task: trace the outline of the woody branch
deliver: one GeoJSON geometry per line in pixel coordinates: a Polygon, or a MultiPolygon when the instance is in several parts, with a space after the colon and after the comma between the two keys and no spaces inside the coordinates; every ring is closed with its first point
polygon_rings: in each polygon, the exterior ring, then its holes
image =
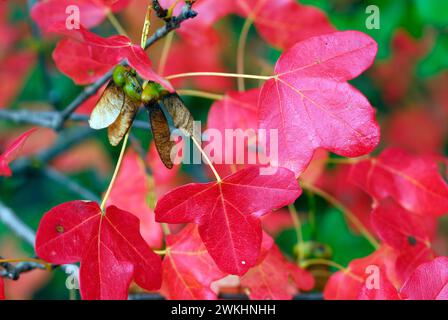
{"type": "MultiPolygon", "coordinates": [[[[63,111],[41,112],[35,112],[27,110],[0,110],[0,119],[19,123],[32,124],[53,129],[60,132],[68,120],[87,121],[86,117],[73,114],[77,108],[83,104],[86,100],[96,94],[98,90],[112,78],[112,69],[91,85],[87,86],[63,111]]],[[[51,178],[62,183],[67,183],[73,191],[90,198],[97,198],[90,191],[73,182],[55,170],[47,168],[46,164],[59,155],[73,146],[91,136],[93,132],[89,127],[81,130],[71,130],[62,133],[53,147],[43,151],[31,158],[21,158],[12,165],[13,173],[23,172],[36,165],[43,168],[43,172],[51,178]]],[[[165,25],[157,30],[146,42],[145,50],[172,31],[180,27],[182,22],[195,17],[197,13],[192,10],[193,1],[186,1],[180,14],[165,19],[165,25]]],[[[30,228],[9,208],[0,202],[0,221],[34,248],[35,232],[30,228]]],[[[22,262],[15,265],[3,261],[0,265],[0,276],[14,280],[19,279],[21,273],[28,272],[37,269],[47,269],[45,265],[34,262],[22,262]]],[[[161,7],[157,0],[152,2],[159,17],[159,13],[168,11],[161,7]]],[[[134,124],[138,127],[147,128],[149,124],[137,122],[134,124]]],[[[69,265],[62,265],[60,269],[65,270],[69,265]]],[[[34,2],[30,0],[29,7],[31,8],[34,2]]],[[[52,270],[59,266],[53,265],[52,270]]],[[[121,61],[121,64],[126,64],[126,61],[121,61]]]]}

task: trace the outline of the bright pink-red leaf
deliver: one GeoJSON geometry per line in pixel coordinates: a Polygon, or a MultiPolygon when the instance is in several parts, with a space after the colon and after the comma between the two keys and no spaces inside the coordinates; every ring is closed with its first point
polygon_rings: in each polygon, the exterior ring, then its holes
{"type": "MultiPolygon", "coordinates": [[[[331,170],[327,170],[318,181],[317,185],[322,189],[329,193],[339,201],[355,215],[365,228],[366,227],[370,232],[372,229],[370,216],[372,208],[372,201],[370,196],[360,188],[349,181],[350,166],[346,165],[338,165],[337,167],[331,170]]],[[[349,219],[347,219],[347,223],[355,232],[359,233],[359,230],[353,225],[349,219]]]]}
{"type": "Polygon", "coordinates": [[[10,167],[9,169],[9,164],[16,159],[19,154],[21,149],[30,135],[38,129],[33,128],[27,131],[17,138],[0,156],[0,176],[11,176],[12,174],[10,167]]]}
{"type": "Polygon", "coordinates": [[[132,44],[131,40],[125,36],[112,36],[108,38],[103,38],[83,28],[66,33],[72,38],[62,40],[53,52],[53,58],[58,68],[65,74],[72,79],[78,84],[88,84],[97,80],[122,60],[126,59],[129,65],[135,69],[142,78],[160,83],[168,89],[172,89],[171,85],[164,79],[152,70],[152,64],[145,52],[140,46],[132,44]]]}
{"type": "Polygon", "coordinates": [[[211,148],[215,142],[220,149],[213,148],[214,154],[210,155],[214,162],[219,173],[223,175],[227,175],[250,165],[260,164],[257,152],[262,156],[257,147],[257,134],[256,130],[258,125],[257,106],[259,93],[259,89],[254,89],[244,92],[228,92],[224,98],[214,103],[209,111],[207,123],[210,134],[216,130],[220,135],[222,144],[216,143],[215,136],[209,138],[211,148]]]}
{"type": "MultiPolygon", "coordinates": [[[[205,70],[213,72],[225,72],[225,70],[222,58],[222,53],[226,44],[225,40],[220,40],[215,43],[201,43],[191,42],[183,40],[173,43],[165,65],[163,75],[169,75],[187,72],[200,72],[205,70]],[[193,55],[186,54],[186,52],[191,52],[193,55]]],[[[206,91],[221,92],[231,88],[233,83],[231,79],[223,77],[211,77],[204,76],[200,77],[175,79],[171,81],[174,86],[179,88],[193,85],[198,88],[206,91]]]]}
{"type": "MultiPolygon", "coordinates": [[[[216,1],[212,0],[200,0],[196,2],[193,8],[198,14],[195,18],[184,21],[178,31],[183,38],[194,45],[209,45],[216,44],[219,40],[218,36],[213,28],[213,24],[223,17],[229,14],[235,10],[235,3],[232,1],[220,1],[219,5],[216,5],[216,1]]],[[[166,2],[173,3],[173,1],[163,1],[166,2]]]]}
{"type": "Polygon", "coordinates": [[[74,9],[79,10],[80,26],[82,26],[89,29],[98,25],[105,19],[110,10],[115,11],[121,10],[128,4],[129,0],[120,0],[116,1],[110,0],[47,0],[45,1],[41,1],[34,5],[31,11],[31,16],[44,33],[59,33],[63,28],[67,29],[67,24],[72,28],[73,19],[76,17],[74,9]]]}
{"type": "Polygon", "coordinates": [[[80,288],[83,299],[126,299],[129,286],[133,278],[139,286],[147,290],[154,290],[159,288],[161,284],[161,260],[144,241],[139,232],[139,220],[133,215],[114,206],[108,207],[103,216],[97,203],[82,201],[74,201],[65,203],[53,208],[43,216],[37,232],[36,245],[36,251],[39,257],[51,263],[62,264],[80,262],[80,288]]]}
{"type": "Polygon", "coordinates": [[[161,225],[156,223],[154,213],[150,208],[148,202],[148,198],[151,192],[144,162],[140,158],[135,151],[131,150],[126,153],[118,175],[108,200],[108,205],[114,205],[126,211],[134,214],[140,221],[140,231],[142,236],[149,245],[154,248],[159,248],[162,246],[163,236],[161,225]]]}
{"type": "Polygon", "coordinates": [[[448,300],[448,257],[439,257],[430,262],[425,263],[420,265],[408,279],[401,289],[400,293],[403,299],[418,300],[448,300]]]}
{"type": "Polygon", "coordinates": [[[328,300],[356,300],[361,292],[366,280],[369,275],[366,271],[368,266],[374,265],[380,269],[381,274],[389,275],[387,271],[390,265],[393,263],[395,255],[393,251],[388,246],[382,246],[369,256],[351,261],[346,271],[338,271],[331,276],[326,285],[324,291],[324,298],[328,300]]]}
{"type": "Polygon", "coordinates": [[[163,261],[163,280],[162,293],[169,299],[200,299],[204,300],[217,299],[216,295],[210,288],[211,283],[226,276],[227,275],[218,269],[210,255],[208,253],[198,233],[197,226],[193,225],[189,225],[176,235],[171,235],[167,237],[167,242],[166,255],[163,261]]]}
{"type": "Polygon", "coordinates": [[[415,246],[409,246],[397,252],[395,262],[392,270],[397,287],[401,286],[411,274],[415,271],[417,267],[423,263],[429,262],[434,259],[435,255],[432,249],[422,244],[418,244],[415,246]]]}
{"type": "Polygon", "coordinates": [[[374,119],[374,111],[367,99],[347,82],[365,71],[372,63],[377,51],[377,43],[365,34],[354,31],[346,31],[311,38],[298,43],[282,55],[276,65],[274,78],[267,81],[262,88],[259,101],[260,128],[278,130],[279,165],[290,169],[298,175],[305,169],[312,157],[315,150],[320,147],[346,157],[354,157],[370,153],[379,141],[379,128],[374,119]]]}
{"type": "Polygon", "coordinates": [[[358,296],[358,300],[400,300],[400,297],[394,285],[389,280],[384,272],[380,271],[378,279],[378,287],[369,287],[366,282],[362,287],[358,296]]]}
{"type": "Polygon", "coordinates": [[[260,175],[260,167],[249,167],[225,178],[220,182],[215,182],[202,184],[194,183],[180,187],[170,192],[158,201],[155,211],[156,215],[156,221],[171,223],[195,223],[199,225],[199,232],[208,251],[220,269],[228,273],[242,275],[251,267],[255,265],[259,256],[262,237],[261,225],[259,216],[275,208],[279,208],[293,202],[300,194],[300,189],[293,173],[286,169],[280,167],[274,175],[260,175]]]}
{"type": "Polygon", "coordinates": [[[146,158],[146,162],[148,166],[151,170],[151,174],[153,179],[153,186],[156,197],[158,198],[164,195],[164,194],[178,186],[182,185],[182,173],[180,172],[181,166],[176,164],[174,165],[172,169],[168,169],[161,160],[156,147],[154,141],[152,141],[149,148],[146,158]]]}
{"type": "Polygon", "coordinates": [[[302,5],[295,0],[278,0],[274,1],[266,0],[237,0],[238,9],[238,13],[253,20],[257,29],[260,34],[268,43],[279,48],[286,49],[291,47],[298,42],[311,37],[328,33],[334,32],[335,28],[330,23],[324,12],[315,7],[302,5]]]}
{"type": "Polygon", "coordinates": [[[351,174],[351,180],[356,184],[362,188],[374,198],[378,200],[391,197],[407,210],[411,212],[424,215],[426,214],[438,216],[448,212],[448,186],[439,172],[437,164],[432,158],[414,156],[399,149],[387,149],[378,157],[362,161],[353,166],[351,174]]]}
{"type": "Polygon", "coordinates": [[[264,238],[268,238],[270,240],[263,240],[263,246],[258,265],[250,269],[241,279],[241,286],[249,290],[249,298],[257,300],[282,300],[291,299],[293,295],[297,293],[298,289],[311,290],[314,286],[314,277],[308,272],[298,267],[294,264],[290,262],[284,257],[279,249],[268,235],[264,234],[264,238]]]}
{"type": "Polygon", "coordinates": [[[404,250],[409,247],[424,246],[430,247],[430,234],[425,225],[426,223],[423,217],[408,212],[391,199],[389,198],[378,204],[371,214],[371,219],[373,228],[382,241],[399,251],[404,250]]]}

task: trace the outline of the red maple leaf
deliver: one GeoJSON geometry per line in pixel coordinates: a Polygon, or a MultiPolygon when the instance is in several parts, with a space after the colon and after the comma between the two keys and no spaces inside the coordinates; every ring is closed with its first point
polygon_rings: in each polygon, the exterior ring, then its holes
{"type": "MultiPolygon", "coordinates": [[[[260,90],[258,88],[243,92],[228,91],[222,100],[217,101],[212,105],[208,115],[207,125],[208,129],[218,130],[222,138],[222,148],[217,150],[215,147],[213,156],[215,160],[220,160],[220,162],[214,161],[216,168],[221,175],[228,175],[251,164],[255,165],[260,163],[257,154],[261,150],[257,148],[257,134],[256,130],[258,125],[258,109],[257,104],[260,90]],[[244,140],[242,143],[237,141],[237,138],[225,138],[229,133],[236,134],[240,133],[244,140]],[[244,136],[250,132],[253,136],[244,136]],[[249,162],[250,156],[255,161],[249,162]],[[242,156],[237,157],[238,153],[242,156]]],[[[210,138],[210,145],[217,143],[210,138]]],[[[263,156],[262,152],[259,156],[263,156]]]]}
{"type": "Polygon", "coordinates": [[[82,299],[127,299],[129,286],[133,278],[139,286],[147,290],[156,290],[160,288],[162,275],[161,260],[144,241],[139,232],[139,220],[133,215],[114,206],[108,207],[104,215],[97,203],[84,201],[72,201],[56,206],[44,215],[38,228],[36,242],[36,252],[39,257],[49,262],[57,264],[63,264],[80,262],[80,288],[82,299]]]}
{"type": "Polygon", "coordinates": [[[156,147],[156,146],[153,140],[149,147],[149,149],[145,160],[148,166],[151,170],[151,175],[153,179],[153,186],[155,194],[157,198],[163,196],[167,192],[183,184],[182,182],[183,176],[181,170],[181,165],[175,164],[172,169],[168,169],[161,160],[156,147]]]}
{"type": "Polygon", "coordinates": [[[312,6],[307,6],[299,4],[296,0],[278,0],[274,1],[264,0],[236,0],[237,13],[243,16],[253,19],[258,32],[269,44],[279,48],[286,49],[291,47],[298,42],[311,37],[328,33],[334,32],[335,28],[332,26],[324,12],[319,9],[312,6]]]}
{"type": "MultiPolygon", "coordinates": [[[[217,44],[219,41],[219,36],[213,28],[213,25],[221,18],[231,13],[235,10],[235,3],[232,1],[220,1],[219,5],[216,5],[216,1],[212,0],[199,0],[194,4],[193,9],[199,14],[193,19],[184,21],[178,31],[178,32],[183,38],[185,40],[196,46],[217,44]]],[[[166,8],[168,5],[173,3],[173,1],[160,1],[166,8]]]]}
{"type": "Polygon", "coordinates": [[[296,289],[311,290],[314,286],[314,277],[308,272],[300,268],[285,258],[270,236],[264,233],[263,240],[262,249],[259,260],[259,264],[249,270],[245,275],[241,277],[241,286],[249,290],[249,298],[257,300],[283,300],[290,299],[299,291],[296,289]]]}
{"type": "Polygon", "coordinates": [[[382,246],[370,255],[369,256],[351,261],[346,270],[336,272],[331,276],[326,285],[324,291],[324,298],[328,300],[356,300],[360,294],[366,279],[369,275],[366,271],[367,267],[371,265],[377,266],[383,275],[389,276],[388,270],[393,263],[395,258],[395,252],[386,246],[382,246]]]}
{"type": "Polygon", "coordinates": [[[403,286],[400,291],[400,293],[403,299],[418,300],[448,300],[448,257],[439,257],[430,262],[423,263],[412,273],[403,286]]]}
{"type": "Polygon", "coordinates": [[[66,29],[66,22],[71,12],[66,9],[70,6],[76,6],[79,10],[80,25],[84,26],[86,28],[91,28],[101,24],[111,10],[116,11],[123,9],[128,4],[129,0],[107,1],[109,0],[49,0],[45,1],[41,1],[34,5],[31,11],[31,16],[43,32],[48,33],[60,32],[61,29],[66,29]]]}
{"type": "Polygon", "coordinates": [[[377,50],[377,43],[365,34],[354,31],[346,31],[310,38],[298,43],[281,55],[275,67],[275,76],[264,84],[260,92],[259,107],[260,128],[278,130],[279,165],[290,169],[298,175],[305,169],[312,157],[315,150],[320,147],[346,157],[354,157],[370,153],[379,141],[379,128],[374,119],[374,111],[367,99],[347,82],[360,74],[372,64],[377,50]]]}
{"type": "MultiPolygon", "coordinates": [[[[222,53],[226,44],[225,40],[218,39],[215,43],[199,43],[182,40],[174,43],[167,58],[164,70],[163,75],[169,75],[187,72],[200,72],[205,70],[213,72],[224,72],[225,70],[222,58],[222,53]],[[193,54],[184,54],[188,52],[193,54]]],[[[174,79],[171,81],[174,87],[184,87],[191,85],[206,91],[222,92],[232,88],[232,82],[229,78],[221,77],[210,77],[204,76],[190,79],[174,79]]],[[[187,21],[194,21],[194,19],[187,21]]]]}
{"type": "Polygon", "coordinates": [[[396,288],[388,278],[384,271],[380,270],[378,277],[379,280],[378,287],[369,287],[366,282],[360,290],[357,299],[360,300],[400,300],[400,297],[396,288]]]}
{"type": "Polygon", "coordinates": [[[171,85],[164,79],[152,70],[152,64],[145,52],[140,46],[134,45],[128,37],[119,35],[103,38],[83,28],[77,30],[73,30],[68,33],[70,37],[59,42],[53,53],[53,58],[58,68],[65,74],[78,84],[88,84],[97,80],[121,61],[126,59],[129,65],[137,71],[142,78],[163,84],[168,89],[172,90],[171,85]]]}
{"type": "Polygon", "coordinates": [[[11,176],[13,171],[9,168],[9,164],[17,158],[23,146],[30,135],[38,129],[33,128],[27,131],[21,135],[15,140],[13,142],[0,156],[0,176],[11,176]]]}
{"type": "MultiPolygon", "coordinates": [[[[333,169],[325,171],[318,181],[317,185],[322,189],[326,191],[333,196],[339,201],[357,217],[364,227],[371,231],[371,221],[370,216],[372,208],[372,201],[370,196],[360,188],[349,181],[349,177],[351,166],[347,165],[340,165],[333,169]]],[[[353,225],[349,219],[347,219],[347,223],[355,232],[359,233],[359,230],[353,225]]]]}
{"type": "Polygon", "coordinates": [[[435,233],[436,224],[433,216],[421,216],[407,211],[390,198],[378,202],[371,214],[371,221],[372,227],[379,238],[386,244],[395,249],[397,254],[394,266],[394,271],[397,284],[402,284],[413,271],[422,263],[429,261],[434,257],[434,253],[431,248],[431,240],[435,233]]]}
{"type": "Polygon", "coordinates": [[[153,248],[161,248],[163,240],[163,235],[161,225],[156,223],[154,213],[150,208],[147,202],[150,191],[148,177],[146,173],[146,169],[143,161],[136,152],[131,149],[126,154],[124,158],[119,172],[108,200],[108,205],[114,205],[122,209],[135,215],[140,221],[140,232],[145,241],[153,248]]]}
{"type": "Polygon", "coordinates": [[[189,225],[177,234],[168,236],[166,240],[167,244],[166,255],[163,261],[163,285],[161,291],[168,299],[206,299],[208,300],[217,298],[215,293],[210,288],[211,283],[226,276],[226,274],[219,270],[204,245],[199,235],[197,226],[193,225],[189,225]]]}
{"type": "Polygon", "coordinates": [[[408,212],[393,200],[389,198],[378,203],[371,214],[371,220],[373,228],[382,241],[399,251],[404,250],[410,247],[422,246],[425,247],[430,247],[430,233],[426,225],[427,224],[424,217],[408,212]]]}
{"type": "Polygon", "coordinates": [[[240,275],[244,274],[248,269],[256,264],[259,256],[262,237],[261,225],[259,216],[275,208],[279,208],[293,202],[299,196],[301,192],[292,172],[280,167],[274,175],[260,175],[260,167],[249,167],[225,178],[221,182],[201,183],[192,183],[173,190],[159,200],[155,209],[156,221],[170,223],[195,223],[199,225],[199,233],[208,251],[220,269],[228,273],[240,275]]]}
{"type": "MultiPolygon", "coordinates": [[[[335,28],[330,23],[324,12],[315,7],[302,5],[293,0],[278,0],[274,1],[264,0],[248,0],[222,1],[219,6],[212,0],[199,0],[193,8],[198,14],[198,16],[183,23],[179,31],[180,35],[185,39],[192,43],[203,44],[212,44],[217,42],[219,38],[213,28],[213,25],[220,19],[230,14],[236,14],[253,20],[255,26],[262,37],[271,45],[284,49],[289,48],[297,42],[313,36],[334,32],[335,28]]],[[[164,1],[165,4],[172,3],[172,1],[164,1]]]]}
{"type": "Polygon", "coordinates": [[[373,158],[359,162],[352,167],[351,175],[350,179],[377,200],[391,197],[408,211],[424,215],[440,216],[448,212],[448,186],[439,172],[437,164],[432,157],[417,157],[399,149],[391,148],[385,150],[379,157],[373,158]]]}

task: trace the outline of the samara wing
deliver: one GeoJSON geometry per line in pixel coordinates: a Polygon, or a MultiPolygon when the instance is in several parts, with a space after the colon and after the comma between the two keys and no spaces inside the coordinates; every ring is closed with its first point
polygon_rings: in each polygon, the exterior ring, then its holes
{"type": "Polygon", "coordinates": [[[110,81],[102,95],[97,104],[93,110],[90,117],[89,122],[90,127],[94,129],[102,129],[107,127],[116,121],[125,103],[125,94],[122,88],[118,87],[113,81],[110,81]]]}
{"type": "Polygon", "coordinates": [[[162,110],[157,103],[147,106],[149,113],[151,128],[155,144],[160,157],[165,166],[170,169],[174,166],[171,158],[171,152],[176,143],[170,139],[170,130],[168,122],[162,110]]]}
{"type": "Polygon", "coordinates": [[[139,109],[141,102],[126,96],[125,98],[125,102],[118,117],[108,128],[108,135],[109,141],[112,146],[117,146],[131,127],[135,117],[139,109]]]}
{"type": "Polygon", "coordinates": [[[174,127],[180,129],[185,135],[189,136],[193,136],[193,127],[194,121],[193,117],[179,96],[175,93],[170,93],[162,98],[161,102],[164,106],[172,118],[174,127]]]}

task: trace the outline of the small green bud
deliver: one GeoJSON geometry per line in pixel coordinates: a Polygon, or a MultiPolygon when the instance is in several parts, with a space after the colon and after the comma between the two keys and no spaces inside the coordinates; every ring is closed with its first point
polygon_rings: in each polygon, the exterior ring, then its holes
{"type": "Polygon", "coordinates": [[[127,68],[121,65],[117,65],[114,70],[113,73],[113,79],[116,85],[120,87],[123,87],[125,84],[128,72],[127,68]]]}
{"type": "Polygon", "coordinates": [[[157,101],[165,90],[160,84],[153,82],[148,82],[143,91],[141,98],[143,102],[147,104],[154,101],[157,101]]]}
{"type": "Polygon", "coordinates": [[[127,77],[125,84],[123,88],[124,91],[127,96],[135,100],[140,100],[142,95],[142,89],[140,84],[137,79],[138,78],[132,77],[127,77]]]}

